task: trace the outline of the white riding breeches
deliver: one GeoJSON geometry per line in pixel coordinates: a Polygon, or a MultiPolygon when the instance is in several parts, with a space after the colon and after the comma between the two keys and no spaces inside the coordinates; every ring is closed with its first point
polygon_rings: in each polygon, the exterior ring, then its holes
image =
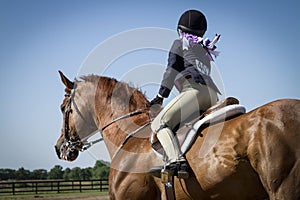
{"type": "Polygon", "coordinates": [[[205,85],[200,84],[193,81],[185,82],[183,85],[183,89],[181,93],[176,97],[165,107],[162,110],[152,122],[151,127],[152,131],[156,133],[158,138],[164,149],[168,157],[168,163],[179,161],[183,158],[177,139],[173,134],[172,130],[190,117],[194,113],[206,110],[217,102],[217,93],[213,90],[205,85]]]}

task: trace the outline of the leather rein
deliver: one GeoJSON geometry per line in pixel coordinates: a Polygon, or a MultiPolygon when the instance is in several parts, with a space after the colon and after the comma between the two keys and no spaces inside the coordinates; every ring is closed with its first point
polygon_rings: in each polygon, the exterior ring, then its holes
{"type": "MultiPolygon", "coordinates": [[[[73,103],[73,105],[76,111],[83,120],[91,125],[91,123],[86,120],[80,111],[76,103],[73,98],[74,98],[75,91],[70,94],[65,94],[66,97],[69,97],[65,110],[64,129],[64,136],[66,141],[66,145],[70,150],[71,152],[75,150],[78,150],[82,152],[88,149],[93,145],[99,142],[103,141],[103,137],[99,139],[91,141],[92,142],[82,142],[79,136],[75,136],[75,138],[74,139],[70,137],[70,127],[69,125],[70,115],[73,111],[71,107],[73,103]]],[[[102,132],[111,125],[121,120],[132,117],[133,116],[141,114],[148,109],[138,109],[134,111],[121,116],[114,119],[101,128],[98,129],[97,132],[99,131],[102,137],[102,132]]],[[[134,131],[127,135],[127,136],[121,144],[115,153],[112,158],[113,159],[121,149],[128,140],[130,138],[140,131],[141,130],[150,124],[150,122],[149,122],[134,131]]]]}

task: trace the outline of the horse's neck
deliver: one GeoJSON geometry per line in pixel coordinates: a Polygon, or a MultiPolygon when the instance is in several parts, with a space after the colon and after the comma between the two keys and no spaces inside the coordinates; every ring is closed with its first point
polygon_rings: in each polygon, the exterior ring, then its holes
{"type": "MultiPolygon", "coordinates": [[[[148,103],[143,94],[134,88],[129,87],[127,84],[119,82],[113,79],[104,78],[102,77],[99,81],[98,88],[96,94],[95,106],[98,119],[98,125],[100,129],[105,126],[113,120],[129,113],[135,110],[146,108],[148,103]]],[[[139,133],[131,138],[129,140],[122,148],[113,161],[114,168],[120,168],[116,166],[121,166],[120,162],[124,159],[126,160],[126,164],[122,163],[122,171],[127,170],[124,168],[133,169],[136,171],[142,171],[148,167],[141,167],[141,161],[148,165],[145,159],[147,157],[154,161],[155,156],[152,151],[150,143],[148,139],[151,131],[149,127],[144,133],[139,133]]],[[[145,113],[137,115],[113,123],[104,130],[102,134],[103,137],[111,158],[115,154],[128,135],[149,121],[149,116],[145,113]]]]}
{"type": "Polygon", "coordinates": [[[94,83],[90,82],[80,82],[76,85],[75,98],[79,105],[80,103],[85,109],[83,110],[89,110],[89,112],[93,112],[94,110],[95,104],[95,100],[96,88],[94,83]]]}
{"type": "Polygon", "coordinates": [[[74,111],[72,117],[73,115],[73,120],[76,121],[76,130],[82,134],[80,136],[82,140],[83,140],[87,139],[90,135],[90,134],[95,132],[98,129],[96,121],[95,106],[95,96],[96,88],[93,83],[89,82],[77,82],[76,84],[76,88],[74,94],[74,98],[72,106],[74,111]]]}
{"type": "MultiPolygon", "coordinates": [[[[119,117],[127,114],[135,110],[139,109],[146,108],[147,104],[146,98],[138,91],[134,88],[129,87],[126,83],[116,81],[115,79],[105,78],[107,77],[101,77],[99,80],[95,98],[95,106],[99,128],[103,127],[111,121],[119,117]]],[[[124,124],[123,121],[127,121],[125,119],[118,124],[124,124]]]]}

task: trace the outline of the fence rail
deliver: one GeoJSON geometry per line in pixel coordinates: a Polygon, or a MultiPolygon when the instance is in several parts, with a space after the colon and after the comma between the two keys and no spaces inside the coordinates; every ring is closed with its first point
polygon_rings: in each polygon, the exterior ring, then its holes
{"type": "Polygon", "coordinates": [[[100,191],[107,191],[108,189],[108,180],[106,179],[100,179],[98,180],[87,180],[89,181],[81,180],[71,180],[67,181],[63,180],[49,180],[27,181],[10,181],[0,182],[0,195],[2,194],[11,195],[29,193],[37,194],[41,193],[45,193],[56,192],[56,193],[72,191],[76,191],[80,192],[97,190],[100,191]]]}

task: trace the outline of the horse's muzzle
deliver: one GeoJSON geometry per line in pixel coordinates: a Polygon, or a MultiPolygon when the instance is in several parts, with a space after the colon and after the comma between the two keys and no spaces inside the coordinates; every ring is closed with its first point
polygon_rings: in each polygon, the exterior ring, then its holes
{"type": "Polygon", "coordinates": [[[69,161],[75,161],[73,160],[77,159],[78,155],[79,155],[79,151],[78,150],[74,148],[70,148],[67,142],[64,142],[60,147],[56,145],[55,148],[56,153],[59,159],[61,159],[69,161]]]}

